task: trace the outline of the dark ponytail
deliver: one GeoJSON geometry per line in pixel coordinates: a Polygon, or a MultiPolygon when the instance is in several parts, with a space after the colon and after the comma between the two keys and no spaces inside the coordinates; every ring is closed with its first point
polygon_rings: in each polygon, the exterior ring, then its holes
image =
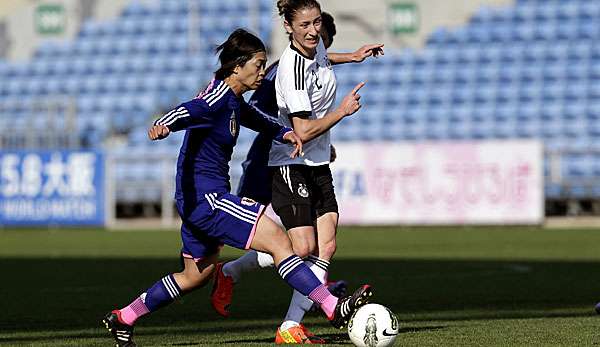
{"type": "Polygon", "coordinates": [[[232,74],[236,66],[242,66],[252,58],[257,52],[267,52],[264,43],[256,36],[243,29],[236,29],[228,38],[228,39],[216,48],[216,53],[219,54],[220,67],[215,73],[215,78],[222,80],[226,78],[232,74]]]}

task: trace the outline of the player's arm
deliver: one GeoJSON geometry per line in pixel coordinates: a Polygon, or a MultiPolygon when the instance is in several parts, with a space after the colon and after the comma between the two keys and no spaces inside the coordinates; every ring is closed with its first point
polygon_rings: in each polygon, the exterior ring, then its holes
{"type": "Polygon", "coordinates": [[[367,58],[372,56],[376,58],[381,55],[384,55],[384,49],[383,51],[384,44],[369,44],[361,47],[354,52],[350,53],[328,53],[328,58],[333,65],[339,64],[350,63],[358,63],[362,62],[367,58]]]}
{"type": "Polygon", "coordinates": [[[210,128],[212,125],[212,113],[209,107],[203,99],[195,99],[182,104],[167,113],[155,121],[148,132],[148,135],[151,140],[159,140],[165,138],[172,132],[189,129],[198,128],[210,128]]]}
{"type": "Polygon", "coordinates": [[[302,142],[299,136],[291,128],[285,127],[272,120],[272,116],[265,114],[258,108],[242,101],[241,109],[242,113],[240,117],[240,121],[241,125],[255,131],[266,134],[271,137],[276,141],[281,142],[288,142],[294,145],[296,147],[289,157],[293,158],[302,153],[302,142]]]}
{"type": "Polygon", "coordinates": [[[317,137],[327,131],[344,118],[353,114],[361,108],[360,101],[360,94],[357,92],[363,87],[365,83],[361,82],[347,95],[344,98],[338,108],[319,119],[310,119],[311,112],[307,111],[295,112],[290,114],[289,117],[295,131],[303,142],[306,142],[317,137]]]}

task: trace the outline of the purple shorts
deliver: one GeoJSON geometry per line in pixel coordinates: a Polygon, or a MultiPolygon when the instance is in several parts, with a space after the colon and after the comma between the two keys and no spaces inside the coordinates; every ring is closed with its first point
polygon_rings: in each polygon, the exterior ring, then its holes
{"type": "Polygon", "coordinates": [[[181,253],[186,258],[194,259],[196,261],[218,253],[220,249],[224,244],[240,249],[248,249],[254,237],[259,217],[263,212],[264,206],[254,201],[227,193],[208,193],[193,206],[187,206],[185,200],[177,200],[177,208],[182,220],[181,235],[183,244],[181,253]]]}

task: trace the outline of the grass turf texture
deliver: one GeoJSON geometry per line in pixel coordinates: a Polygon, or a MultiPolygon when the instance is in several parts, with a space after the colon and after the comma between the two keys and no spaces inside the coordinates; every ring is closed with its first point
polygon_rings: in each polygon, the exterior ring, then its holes
{"type": "MultiPolygon", "coordinates": [[[[331,268],[331,278],[349,280],[352,289],[364,281],[376,287],[375,300],[391,308],[401,320],[401,331],[396,346],[449,346],[600,345],[599,318],[593,312],[593,306],[600,298],[600,230],[548,230],[531,228],[342,228],[339,233],[338,252],[331,268]]],[[[0,345],[71,346],[109,346],[113,342],[99,323],[103,314],[113,308],[123,306],[165,274],[178,269],[179,236],[177,232],[138,231],[110,232],[95,230],[0,230],[0,345]]],[[[264,270],[246,275],[236,288],[232,319],[222,319],[214,313],[208,301],[210,285],[193,293],[174,304],[140,320],[134,338],[141,346],[198,346],[202,345],[271,346],[276,328],[286,311],[291,291],[273,271],[264,270]]],[[[313,331],[342,345],[351,344],[345,332],[333,329],[320,315],[309,315],[306,322],[313,331]]],[[[225,247],[222,257],[230,258],[242,253],[225,247]]]]}

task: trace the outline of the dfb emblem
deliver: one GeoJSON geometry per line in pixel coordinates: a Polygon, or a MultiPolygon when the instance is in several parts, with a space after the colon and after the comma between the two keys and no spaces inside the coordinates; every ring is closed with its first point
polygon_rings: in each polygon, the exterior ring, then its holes
{"type": "Polygon", "coordinates": [[[301,183],[300,183],[298,187],[298,193],[301,197],[306,198],[309,196],[309,193],[306,185],[301,183]]]}
{"type": "Polygon", "coordinates": [[[236,117],[235,112],[236,111],[233,111],[230,117],[230,121],[229,128],[231,134],[234,138],[237,134],[237,130],[238,130],[236,117]]]}

